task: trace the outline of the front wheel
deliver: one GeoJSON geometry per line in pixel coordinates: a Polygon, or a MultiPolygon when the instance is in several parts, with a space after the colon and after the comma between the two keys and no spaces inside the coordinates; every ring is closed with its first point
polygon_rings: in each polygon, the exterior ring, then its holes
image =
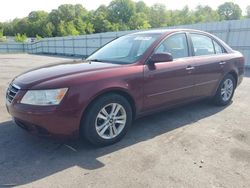
{"type": "Polygon", "coordinates": [[[214,101],[216,105],[223,106],[228,105],[231,101],[232,97],[233,97],[236,86],[236,81],[234,77],[230,74],[229,74],[225,76],[221,82],[217,90],[216,94],[214,98],[214,101]]]}
{"type": "Polygon", "coordinates": [[[132,110],[130,105],[128,101],[123,96],[115,94],[109,94],[101,97],[94,101],[88,110],[81,126],[81,132],[88,141],[93,144],[98,146],[109,145],[119,141],[124,137],[131,123],[132,119],[132,110]]]}

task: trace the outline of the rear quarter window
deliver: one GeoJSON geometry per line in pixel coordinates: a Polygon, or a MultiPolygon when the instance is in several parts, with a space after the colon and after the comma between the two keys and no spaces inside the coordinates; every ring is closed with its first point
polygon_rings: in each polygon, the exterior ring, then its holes
{"type": "Polygon", "coordinates": [[[225,53],[225,50],[215,41],[213,41],[214,45],[215,51],[216,54],[220,54],[225,53]]]}

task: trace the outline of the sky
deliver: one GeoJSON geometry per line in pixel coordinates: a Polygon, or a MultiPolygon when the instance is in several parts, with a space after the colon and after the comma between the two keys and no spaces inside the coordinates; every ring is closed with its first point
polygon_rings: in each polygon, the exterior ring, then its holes
{"type": "MultiPolygon", "coordinates": [[[[2,0],[0,8],[0,22],[7,21],[11,20],[15,18],[21,18],[27,16],[31,11],[38,10],[43,10],[49,12],[53,9],[56,9],[59,5],[64,4],[82,4],[85,8],[89,10],[93,10],[97,8],[102,4],[108,5],[112,0],[2,0]]],[[[208,1],[202,0],[161,0],[142,0],[149,6],[150,6],[156,3],[161,3],[166,5],[167,9],[180,9],[187,5],[193,10],[197,5],[208,5],[215,9],[221,4],[225,2],[230,0],[206,0],[208,1]]],[[[233,2],[238,4],[242,9],[244,15],[247,5],[250,5],[250,0],[231,0],[233,2]]],[[[134,1],[140,1],[136,0],[134,1]]]]}

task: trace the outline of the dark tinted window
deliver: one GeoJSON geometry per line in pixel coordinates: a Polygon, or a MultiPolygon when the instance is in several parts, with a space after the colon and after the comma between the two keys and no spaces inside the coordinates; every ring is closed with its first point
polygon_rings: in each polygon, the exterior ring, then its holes
{"type": "Polygon", "coordinates": [[[220,54],[224,53],[224,51],[222,47],[215,41],[213,41],[214,43],[215,50],[216,54],[220,54]]]}
{"type": "Polygon", "coordinates": [[[176,34],[171,36],[164,40],[156,50],[155,53],[160,53],[164,52],[171,53],[174,59],[179,58],[187,57],[188,55],[188,47],[186,37],[187,36],[183,33],[179,34],[176,34]]]}
{"type": "Polygon", "coordinates": [[[191,39],[193,44],[194,50],[195,57],[196,56],[206,55],[215,54],[214,49],[213,43],[211,38],[200,34],[191,34],[191,39]]]}

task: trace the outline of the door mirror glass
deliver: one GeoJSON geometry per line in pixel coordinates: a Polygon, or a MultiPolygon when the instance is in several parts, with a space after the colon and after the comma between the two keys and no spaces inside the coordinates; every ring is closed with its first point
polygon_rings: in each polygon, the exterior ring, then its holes
{"type": "Polygon", "coordinates": [[[155,53],[157,54],[153,54],[151,57],[149,61],[151,63],[155,63],[166,62],[173,61],[173,58],[171,54],[169,53],[155,53]]]}

